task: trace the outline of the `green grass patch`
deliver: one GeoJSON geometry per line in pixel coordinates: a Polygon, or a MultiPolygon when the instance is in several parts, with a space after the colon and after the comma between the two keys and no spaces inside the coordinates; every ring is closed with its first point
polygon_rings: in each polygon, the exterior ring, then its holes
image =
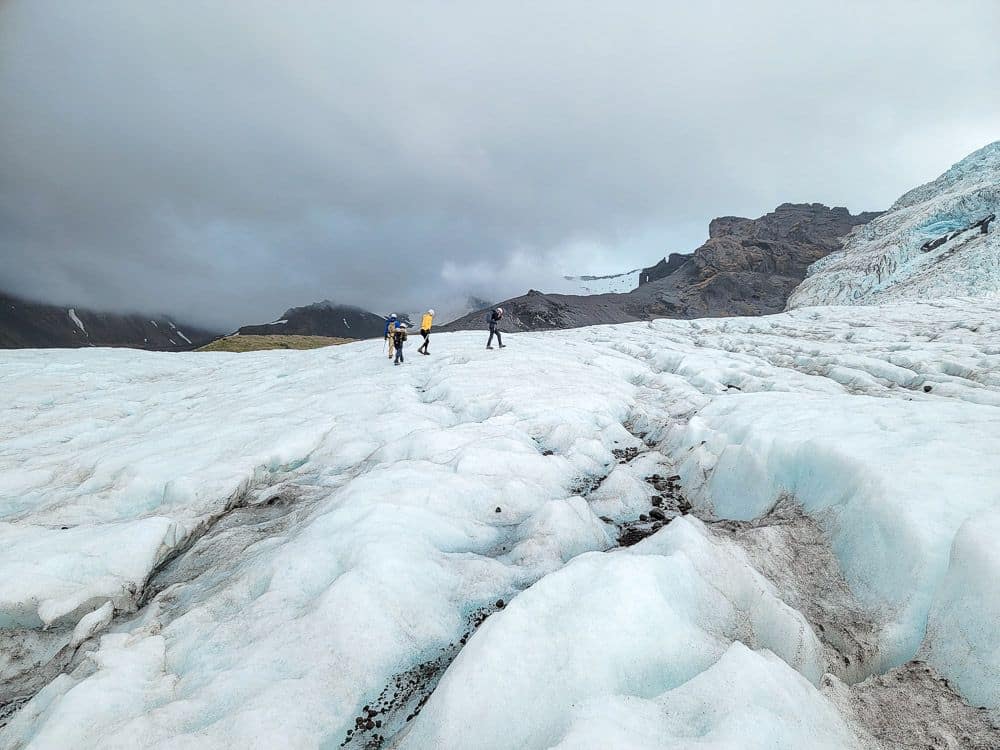
{"type": "Polygon", "coordinates": [[[312,349],[348,343],[354,339],[304,335],[233,335],[220,338],[205,345],[195,351],[203,351],[246,352],[279,349],[294,349],[299,350],[312,349]]]}

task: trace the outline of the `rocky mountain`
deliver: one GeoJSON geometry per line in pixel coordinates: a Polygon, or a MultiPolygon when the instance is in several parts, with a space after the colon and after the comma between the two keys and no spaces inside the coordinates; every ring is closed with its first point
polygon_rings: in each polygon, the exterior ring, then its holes
{"type": "MultiPolygon", "coordinates": [[[[356,339],[377,338],[383,335],[385,320],[383,316],[353,306],[337,304],[328,300],[304,306],[289,309],[278,319],[269,323],[243,326],[237,331],[241,335],[268,335],[277,334],[310,335],[356,339]]],[[[408,322],[408,315],[400,314],[401,319],[408,322]]]]}
{"type": "Polygon", "coordinates": [[[660,279],[670,275],[688,260],[690,259],[690,255],[679,253],[671,253],[669,256],[662,259],[655,265],[647,268],[641,269],[638,280],[639,284],[649,283],[660,279]]]}
{"type": "MultiPolygon", "coordinates": [[[[874,219],[878,212],[864,212],[853,216],[845,207],[830,208],[820,204],[785,204],[760,218],[720,217],[709,223],[709,239],[691,254],[674,254],[639,274],[639,287],[627,293],[586,295],[545,294],[537,291],[499,303],[506,310],[504,329],[509,331],[566,328],[596,324],[628,322],[662,317],[683,318],[770,314],[782,311],[791,292],[802,280],[811,264],[840,248],[843,240],[853,229],[874,219]]],[[[487,310],[476,311],[444,326],[445,331],[485,327],[487,310]]]]}
{"type": "Polygon", "coordinates": [[[843,249],[822,259],[810,268],[808,276],[789,300],[789,307],[831,304],[868,304],[947,297],[1000,296],[1000,237],[995,222],[1000,206],[1000,140],[969,155],[936,179],[904,194],[887,212],[851,236],[843,249]]]}
{"type": "Polygon", "coordinates": [[[215,338],[218,334],[198,327],[176,323],[168,317],[110,313],[34,302],[0,292],[0,348],[66,348],[96,346],[127,347],[152,350],[177,351],[192,349],[215,338]]]}

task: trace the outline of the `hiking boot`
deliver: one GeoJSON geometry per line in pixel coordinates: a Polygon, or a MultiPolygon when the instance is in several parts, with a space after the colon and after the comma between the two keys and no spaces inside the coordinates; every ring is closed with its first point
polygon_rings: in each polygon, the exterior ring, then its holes
{"type": "Polygon", "coordinates": [[[492,350],[493,348],[495,348],[489,345],[485,349],[492,350]]]}
{"type": "Polygon", "coordinates": [[[505,345],[501,344],[498,346],[501,348],[505,348],[505,345]]]}

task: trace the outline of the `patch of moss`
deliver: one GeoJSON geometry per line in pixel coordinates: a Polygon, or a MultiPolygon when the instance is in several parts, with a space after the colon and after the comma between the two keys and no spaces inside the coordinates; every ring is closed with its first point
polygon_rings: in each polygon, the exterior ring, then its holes
{"type": "Polygon", "coordinates": [[[278,349],[293,349],[302,350],[349,343],[352,339],[319,336],[301,335],[232,335],[223,337],[201,347],[195,351],[245,352],[278,349]]]}

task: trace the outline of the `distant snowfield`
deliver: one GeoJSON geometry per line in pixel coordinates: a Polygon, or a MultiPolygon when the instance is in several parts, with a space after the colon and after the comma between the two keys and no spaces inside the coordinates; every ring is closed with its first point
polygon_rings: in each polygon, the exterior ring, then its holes
{"type": "Polygon", "coordinates": [[[910,722],[969,747],[997,747],[990,719],[1000,718],[1000,553],[1000,311],[985,302],[955,300],[884,307],[801,308],[780,316],[644,323],[504,336],[507,349],[486,351],[483,333],[437,334],[430,358],[408,347],[405,366],[392,367],[379,340],[309,351],[169,354],[107,349],[3,352],[0,356],[0,706],[0,748],[659,748],[806,748],[890,747],[891,731],[910,722]],[[654,509],[670,522],[632,547],[618,545],[624,530],[649,532],[654,509]]]}
{"type": "Polygon", "coordinates": [[[584,295],[591,295],[611,293],[625,293],[635,290],[639,285],[639,277],[642,269],[635,269],[624,273],[601,276],[564,276],[565,281],[573,288],[572,293],[584,295]]]}

